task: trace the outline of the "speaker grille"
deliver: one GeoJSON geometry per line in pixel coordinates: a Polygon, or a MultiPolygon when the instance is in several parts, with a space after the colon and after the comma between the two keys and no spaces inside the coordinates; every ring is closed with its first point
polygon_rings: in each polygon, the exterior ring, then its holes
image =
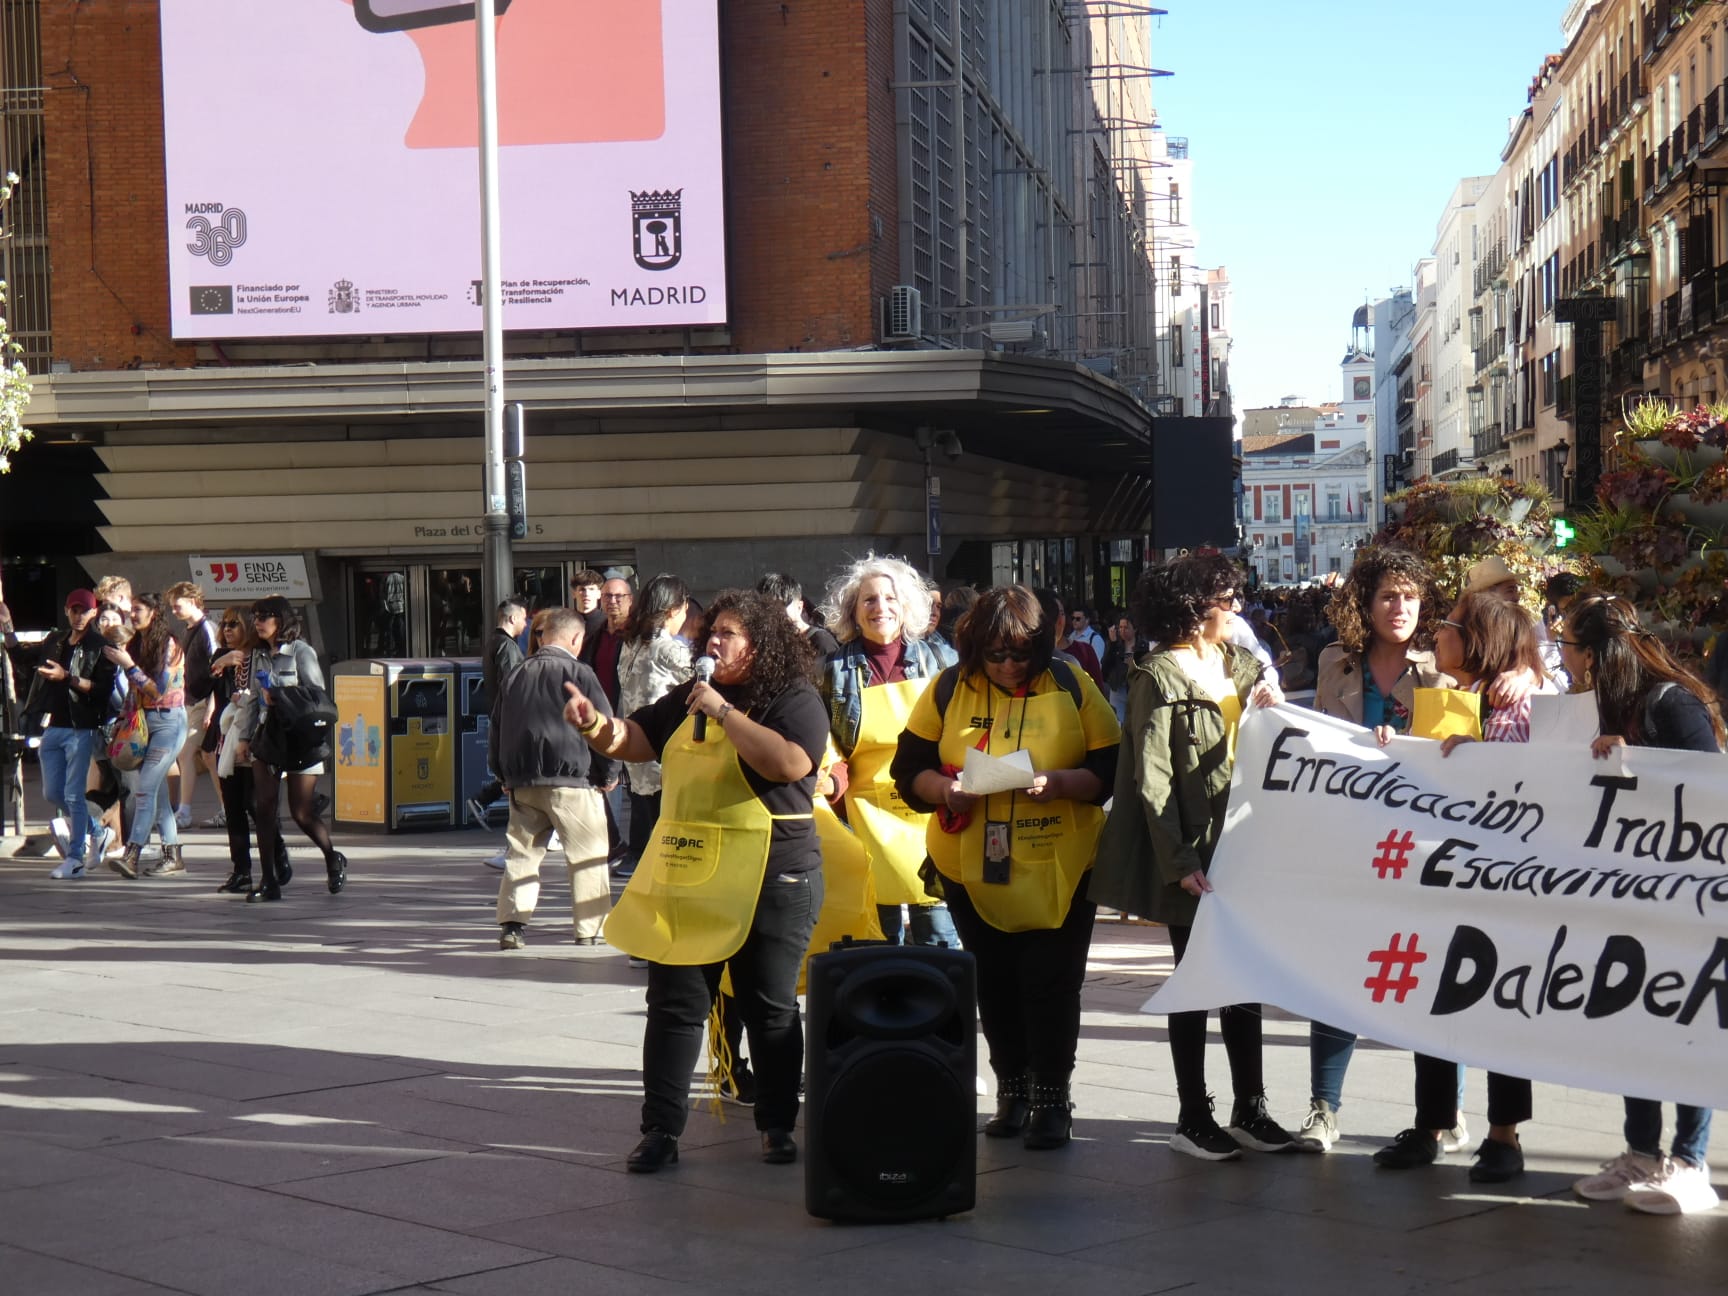
{"type": "Polygon", "coordinates": [[[821,1114],[821,1145],[839,1181],[878,1206],[890,1209],[910,1205],[949,1187],[975,1136],[975,1096],[957,1083],[952,1067],[922,1048],[912,1045],[866,1052],[835,1076],[821,1114]]]}

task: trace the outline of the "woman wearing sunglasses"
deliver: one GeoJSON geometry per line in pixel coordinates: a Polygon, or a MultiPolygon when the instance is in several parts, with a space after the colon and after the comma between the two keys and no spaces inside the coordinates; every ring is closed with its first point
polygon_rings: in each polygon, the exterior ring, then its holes
{"type": "MultiPolygon", "coordinates": [[[[1464,594],[1436,630],[1434,661],[1459,690],[1483,695],[1491,680],[1523,671],[1541,674],[1540,639],[1532,616],[1489,589],[1464,594]]],[[[1375,1164],[1388,1169],[1407,1169],[1434,1163],[1450,1141],[1462,1141],[1462,1118],[1458,1116],[1460,1073],[1458,1064],[1420,1053],[1415,1055],[1415,1122],[1374,1155],[1375,1164]]],[[[1533,1096],[1530,1080],[1489,1072],[1487,1078],[1489,1130],[1467,1175],[1472,1183],[1503,1183],[1524,1172],[1524,1161],[1517,1128],[1532,1117],[1533,1096]]],[[[1484,696],[1481,720],[1482,741],[1528,742],[1530,729],[1531,696],[1527,693],[1508,705],[1497,706],[1484,696]]],[[[1475,739],[1456,735],[1444,739],[1444,754],[1449,756],[1459,744],[1475,739]]]]}
{"type": "MultiPolygon", "coordinates": [[[[1259,660],[1226,640],[1242,580],[1241,568],[1222,556],[1186,556],[1147,570],[1137,584],[1131,609],[1134,621],[1159,648],[1137,660],[1130,671],[1128,712],[1110,817],[1100,844],[1090,895],[1094,901],[1167,924],[1176,961],[1183,958],[1222,827],[1227,805],[1237,723],[1248,704],[1271,705],[1283,700],[1276,684],[1263,679],[1259,660]]],[[[1287,1151],[1293,1139],[1267,1112],[1263,1078],[1261,1005],[1239,1004],[1219,1009],[1220,1029],[1231,1069],[1234,1103],[1228,1131],[1217,1124],[1205,1079],[1206,1011],[1176,1012],[1168,1016],[1168,1035],[1180,1106],[1172,1149],[1204,1160],[1236,1159],[1244,1145],[1263,1152],[1287,1151]]]]}
{"type": "MultiPolygon", "coordinates": [[[[232,606],[223,613],[218,625],[218,653],[211,662],[215,719],[207,728],[204,749],[214,756],[222,747],[237,748],[239,740],[235,728],[240,708],[235,699],[249,697],[252,686],[252,655],[257,643],[249,627],[247,609],[232,606]]],[[[227,762],[215,760],[231,860],[231,875],[216,889],[222,893],[248,895],[253,891],[251,862],[254,788],[251,763],[234,761],[232,754],[227,762]],[[222,775],[225,763],[230,772],[222,775]]],[[[278,888],[289,880],[292,874],[285,845],[277,833],[274,875],[278,888]]]]}
{"type": "Polygon", "coordinates": [[[1108,703],[1086,672],[1053,657],[1057,630],[1030,589],[1015,585],[986,592],[955,627],[958,664],[944,670],[912,709],[892,764],[892,776],[906,805],[933,815],[924,845],[943,881],[954,924],[966,949],[975,955],[980,1018],[997,1084],[998,1105],[984,1132],[993,1137],[1021,1136],[1027,1149],[1049,1149],[1068,1142],[1072,1126],[1070,1091],[1080,1020],[1080,994],[1096,906],[1079,892],[1092,862],[1117,759],[1120,728],[1108,703]],[[1033,772],[1025,788],[983,796],[969,795],[957,775],[973,749],[999,758],[1025,752],[1033,772]]]}

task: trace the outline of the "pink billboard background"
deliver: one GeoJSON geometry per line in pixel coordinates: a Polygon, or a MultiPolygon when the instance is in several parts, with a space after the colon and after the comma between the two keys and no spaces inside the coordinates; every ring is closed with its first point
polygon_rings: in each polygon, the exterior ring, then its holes
{"type": "MultiPolygon", "coordinates": [[[[446,0],[375,0],[358,15],[354,0],[161,0],[172,322],[178,339],[478,331],[480,246],[473,22],[368,30],[361,20],[447,8],[446,0]]],[[[511,0],[497,25],[505,327],[520,330],[716,324],[726,319],[717,0],[511,0]]]]}

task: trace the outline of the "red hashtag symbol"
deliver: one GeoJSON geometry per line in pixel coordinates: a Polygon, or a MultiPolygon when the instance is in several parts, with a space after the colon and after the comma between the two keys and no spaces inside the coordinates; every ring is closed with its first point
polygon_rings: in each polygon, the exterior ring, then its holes
{"type": "Polygon", "coordinates": [[[1383,1002],[1388,991],[1393,994],[1396,1003],[1404,1003],[1407,994],[1418,986],[1419,982],[1413,971],[1414,966],[1427,960],[1427,953],[1418,951],[1418,934],[1412,933],[1407,947],[1400,948],[1402,933],[1395,933],[1387,948],[1373,951],[1367,956],[1370,963],[1378,963],[1380,971],[1364,981],[1365,988],[1373,992],[1373,1002],[1383,1002]],[[1395,979],[1392,973],[1395,964],[1400,972],[1395,979]]]}
{"type": "Polygon", "coordinates": [[[1378,877],[1383,879],[1390,875],[1396,879],[1401,878],[1408,863],[1408,857],[1414,846],[1413,835],[1407,829],[1401,835],[1394,829],[1378,845],[1379,854],[1372,860],[1372,865],[1377,871],[1378,877]]]}

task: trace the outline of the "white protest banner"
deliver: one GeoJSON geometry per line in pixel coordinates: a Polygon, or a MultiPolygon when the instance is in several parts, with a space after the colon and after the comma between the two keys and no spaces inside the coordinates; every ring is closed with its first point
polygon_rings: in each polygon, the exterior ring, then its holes
{"type": "Polygon", "coordinates": [[[1228,818],[1184,961],[1145,1009],[1161,1013],[1259,1001],[1381,1041],[1507,1074],[1583,1088],[1708,1107],[1728,1104],[1728,757],[1633,747],[1596,761],[1586,745],[1467,743],[1443,758],[1439,741],[1397,737],[1382,751],[1365,729],[1288,706],[1249,712],[1240,729],[1228,818]]]}

